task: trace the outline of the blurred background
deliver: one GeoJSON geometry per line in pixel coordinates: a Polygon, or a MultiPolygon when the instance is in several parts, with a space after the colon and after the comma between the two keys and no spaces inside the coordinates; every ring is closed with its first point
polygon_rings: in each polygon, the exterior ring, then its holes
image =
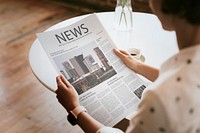
{"type": "MultiPolygon", "coordinates": [[[[66,112],[57,101],[55,94],[46,89],[34,76],[30,68],[28,58],[29,50],[33,42],[36,38],[36,33],[41,32],[53,25],[64,20],[81,15],[95,12],[114,11],[116,3],[116,0],[0,0],[0,133],[80,133],[82,132],[78,126],[73,127],[66,121],[66,112]]],[[[142,12],[152,12],[149,8],[148,0],[132,0],[133,11],[142,12]]]]}

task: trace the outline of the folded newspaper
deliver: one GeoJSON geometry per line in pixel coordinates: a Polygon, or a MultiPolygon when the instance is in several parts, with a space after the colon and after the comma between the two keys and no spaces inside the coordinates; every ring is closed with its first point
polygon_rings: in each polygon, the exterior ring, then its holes
{"type": "Polygon", "coordinates": [[[87,109],[88,113],[100,122],[108,126],[113,126],[132,112],[134,111],[141,97],[142,92],[146,87],[145,83],[131,70],[125,66],[121,59],[114,54],[113,48],[117,48],[99,20],[96,14],[92,14],[87,17],[73,24],[60,29],[36,34],[38,38],[45,51],[58,73],[58,75],[61,74],[72,84],[79,95],[80,103],[82,105],[87,109]]]}

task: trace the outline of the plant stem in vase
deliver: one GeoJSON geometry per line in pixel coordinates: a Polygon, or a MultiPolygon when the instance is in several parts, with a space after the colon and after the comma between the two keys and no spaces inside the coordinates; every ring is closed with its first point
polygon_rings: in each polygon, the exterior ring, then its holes
{"type": "Polygon", "coordinates": [[[117,0],[117,4],[115,10],[114,25],[116,29],[121,30],[130,30],[132,27],[132,13],[131,0],[117,0]]]}

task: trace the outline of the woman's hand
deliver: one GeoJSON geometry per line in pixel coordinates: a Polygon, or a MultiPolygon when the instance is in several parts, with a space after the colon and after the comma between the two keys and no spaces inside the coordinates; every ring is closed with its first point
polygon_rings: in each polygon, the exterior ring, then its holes
{"type": "Polygon", "coordinates": [[[66,80],[65,80],[63,76],[59,76],[56,78],[58,89],[56,91],[58,101],[62,104],[62,105],[68,112],[72,110],[78,106],[79,106],[79,102],[78,95],[73,86],[66,80]]]}
{"type": "Polygon", "coordinates": [[[120,50],[114,49],[115,54],[120,57],[125,64],[126,64],[126,66],[133,70],[135,72],[143,76],[153,82],[154,81],[156,80],[159,74],[159,70],[156,68],[152,67],[140,62],[133,58],[131,56],[129,53],[123,50],[120,50]]]}
{"type": "MultiPolygon", "coordinates": [[[[65,80],[63,76],[58,76],[56,79],[58,87],[57,91],[56,89],[57,97],[58,100],[62,105],[68,112],[72,110],[78,106],[79,106],[79,101],[77,92],[75,90],[71,84],[66,80],[65,80]]],[[[94,133],[98,131],[99,129],[103,127],[103,125],[97,121],[88,114],[85,112],[83,112],[79,114],[77,120],[78,125],[86,132],[89,133],[94,133]]]]}
{"type": "Polygon", "coordinates": [[[137,73],[138,73],[138,66],[140,62],[135,59],[133,59],[131,55],[127,52],[123,50],[120,50],[114,49],[114,53],[119,57],[121,58],[125,65],[137,73]]]}

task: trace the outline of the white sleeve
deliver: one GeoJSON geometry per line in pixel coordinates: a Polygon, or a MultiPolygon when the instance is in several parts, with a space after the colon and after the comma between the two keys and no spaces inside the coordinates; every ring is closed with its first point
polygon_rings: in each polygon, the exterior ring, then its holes
{"type": "Polygon", "coordinates": [[[101,128],[95,133],[124,133],[124,132],[116,128],[108,127],[107,128],[106,126],[101,128]]]}

